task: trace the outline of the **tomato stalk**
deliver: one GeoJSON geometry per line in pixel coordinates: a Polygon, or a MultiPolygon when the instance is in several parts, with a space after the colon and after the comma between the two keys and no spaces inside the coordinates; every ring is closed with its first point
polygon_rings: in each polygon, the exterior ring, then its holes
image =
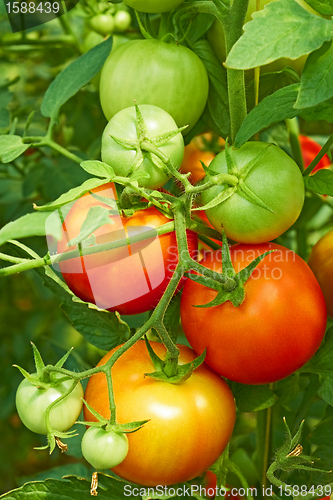
{"type": "MultiPolygon", "coordinates": [[[[231,142],[233,145],[237,133],[241,126],[247,114],[247,109],[245,87],[245,82],[244,71],[227,68],[227,76],[229,103],[231,127],[231,142]]],[[[249,0],[234,0],[227,14],[222,17],[222,23],[224,31],[226,50],[226,55],[228,55],[234,45],[241,36],[248,6],[249,0]]]]}
{"type": "Polygon", "coordinates": [[[333,134],[330,135],[330,136],[323,147],[310,164],[303,172],[303,176],[309,176],[313,169],[319,162],[329,150],[333,143],[333,134]]]}
{"type": "Polygon", "coordinates": [[[304,162],[302,154],[301,147],[299,140],[300,131],[299,130],[298,121],[296,117],[292,119],[287,119],[286,122],[288,130],[291,147],[294,158],[302,173],[304,170],[304,162]]]}

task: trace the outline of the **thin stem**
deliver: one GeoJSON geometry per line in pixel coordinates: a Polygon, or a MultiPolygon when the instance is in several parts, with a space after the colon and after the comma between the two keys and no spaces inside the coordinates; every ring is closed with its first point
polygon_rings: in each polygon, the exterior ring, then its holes
{"type": "Polygon", "coordinates": [[[114,398],[113,385],[112,378],[111,369],[106,369],[104,372],[107,380],[108,392],[109,399],[110,419],[110,424],[115,426],[116,422],[116,406],[114,398]]]}
{"type": "Polygon", "coordinates": [[[287,119],[286,122],[289,134],[289,138],[294,159],[302,172],[304,171],[304,162],[303,158],[300,144],[299,139],[300,132],[297,117],[292,119],[287,119]]]}
{"type": "Polygon", "coordinates": [[[24,137],[22,140],[23,143],[29,143],[33,147],[43,147],[48,146],[60,153],[64,156],[77,163],[80,164],[82,163],[83,159],[76,155],[70,152],[52,140],[49,135],[49,130],[47,135],[42,137],[38,136],[24,137]]]}
{"type": "MultiPolygon", "coordinates": [[[[227,68],[227,76],[229,103],[231,126],[231,143],[234,143],[236,135],[242,124],[247,114],[244,71],[227,68]]],[[[241,36],[248,6],[249,0],[234,0],[228,13],[223,19],[223,24],[226,48],[226,54],[229,54],[233,46],[241,36]]]]}
{"type": "Polygon", "coordinates": [[[29,262],[29,259],[24,259],[15,257],[2,253],[0,253],[0,260],[11,262],[17,264],[22,263],[29,262]]]}
{"type": "MultiPolygon", "coordinates": [[[[265,431],[265,436],[264,455],[263,460],[262,481],[262,485],[265,490],[267,483],[267,473],[269,461],[270,460],[272,435],[272,406],[265,410],[266,414],[265,431]]],[[[274,385],[272,382],[269,386],[270,389],[273,390],[274,385]]]]}

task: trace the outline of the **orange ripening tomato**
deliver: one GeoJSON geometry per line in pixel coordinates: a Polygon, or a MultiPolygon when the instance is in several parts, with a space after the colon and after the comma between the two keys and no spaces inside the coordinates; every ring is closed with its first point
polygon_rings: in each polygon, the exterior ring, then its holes
{"type": "MultiPolygon", "coordinates": [[[[154,207],[135,212],[133,216],[126,218],[119,215],[109,215],[110,223],[104,225],[93,232],[95,239],[91,244],[92,246],[124,239],[151,231],[143,241],[88,255],[78,255],[73,258],[61,261],[59,267],[65,281],[73,293],[86,302],[95,303],[99,308],[111,311],[117,311],[121,314],[138,314],[149,310],[155,307],[164,293],[178,261],[178,252],[175,231],[158,236],[155,229],[171,221],[154,207]]],[[[110,210],[110,207],[89,193],[76,200],[66,216],[62,226],[62,239],[58,242],[57,249],[58,254],[77,249],[75,245],[67,246],[67,242],[77,237],[86,218],[90,208],[100,206],[110,210]]],[[[108,183],[91,191],[103,197],[116,198],[115,189],[113,184],[108,183]]],[[[197,235],[191,231],[187,231],[190,254],[195,257],[197,249],[197,235]]],[[[177,291],[183,286],[186,278],[182,278],[177,291]]]]}
{"type": "MultiPolygon", "coordinates": [[[[307,168],[320,151],[322,147],[318,143],[309,137],[300,135],[299,140],[305,168],[307,168]]],[[[331,161],[326,153],[319,162],[314,168],[311,173],[312,174],[316,173],[318,170],[329,167],[331,165],[331,161]]]]}
{"type": "Polygon", "coordinates": [[[333,319],[333,230],[331,230],[322,237],[314,246],[309,256],[308,263],[316,277],[323,292],[326,304],[328,315],[333,319]]]}
{"type": "MultiPolygon", "coordinates": [[[[197,282],[188,279],[184,287],[181,300],[181,318],[184,332],[190,344],[199,355],[207,348],[205,362],[216,372],[229,379],[243,384],[265,384],[277,381],[289,375],[304,365],[316,352],[324,338],[327,319],[327,314],[324,297],[319,285],[311,269],[298,255],[284,247],[271,243],[265,243],[256,245],[236,244],[230,248],[231,259],[236,273],[246,267],[257,257],[270,250],[276,250],[261,261],[245,284],[245,300],[240,306],[236,307],[229,301],[215,307],[199,308],[194,306],[206,304],[214,300],[218,292],[197,282]]],[[[200,264],[216,272],[222,272],[222,255],[219,251],[207,253],[200,264]]]]}
{"type": "MultiPolygon", "coordinates": [[[[144,341],[139,341],[117,360],[111,370],[112,376],[118,423],[149,420],[138,432],[128,434],[129,448],[128,454],[122,463],[111,470],[119,476],[129,481],[146,486],[169,485],[187,481],[200,475],[214,463],[224,450],[231,436],[235,421],[235,402],[231,391],[225,381],[204,363],[184,382],[175,384],[157,380],[144,375],[155,371],[144,341]]],[[[105,374],[99,373],[90,377],[85,393],[85,399],[92,408],[106,418],[110,416],[107,382],[105,374]]],[[[193,350],[186,346],[178,345],[180,351],[179,364],[191,363],[196,356],[193,350]]],[[[160,358],[166,358],[166,348],[158,342],[150,342],[151,346],[160,358]]],[[[120,346],[112,350],[99,362],[98,366],[104,364],[120,346]]],[[[84,410],[84,417],[86,421],[96,420],[86,407],[84,410]]]]}
{"type": "MultiPolygon", "coordinates": [[[[209,141],[213,138],[211,133],[207,133],[202,135],[194,137],[190,143],[185,147],[184,154],[184,158],[180,168],[181,173],[185,174],[191,172],[189,179],[192,184],[195,184],[205,177],[205,172],[200,162],[200,159],[207,167],[216,156],[214,152],[205,149],[205,145],[203,139],[209,141]]],[[[218,145],[222,146],[225,142],[222,138],[218,138],[218,145]]]]}

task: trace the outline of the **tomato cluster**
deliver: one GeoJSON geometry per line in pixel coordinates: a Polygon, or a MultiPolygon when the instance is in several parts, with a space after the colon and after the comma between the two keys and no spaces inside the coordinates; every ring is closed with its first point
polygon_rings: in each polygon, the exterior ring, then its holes
{"type": "MultiPolygon", "coordinates": [[[[85,392],[84,417],[88,427],[82,441],[82,454],[95,469],[110,468],[123,479],[146,486],[167,485],[189,481],[206,472],[225,450],[234,428],[236,413],[234,397],[225,379],[244,384],[269,384],[285,378],[303,366],[317,351],[325,335],[327,312],[333,317],[332,233],[328,233],[313,249],[308,265],[294,252],[274,242],[296,222],[303,208],[305,193],[302,173],[294,160],[277,146],[252,140],[237,149],[220,137],[212,151],[204,143],[188,145],[184,158],[184,136],[194,127],[204,112],[209,92],[209,82],[205,65],[195,53],[183,44],[148,38],[128,41],[111,52],[102,70],[100,85],[101,106],[108,122],[102,137],[101,164],[111,181],[91,190],[63,210],[57,250],[60,272],[69,289],[79,298],[104,310],[125,315],[133,315],[156,310],[160,301],[168,292],[177,264],[196,264],[198,241],[195,212],[201,208],[206,228],[214,228],[225,238],[223,248],[216,251],[207,250],[195,271],[187,268],[174,287],[163,310],[162,320],[173,296],[183,288],[180,304],[181,325],[191,348],[179,344],[178,368],[188,363],[190,370],[183,378],[167,372],[170,353],[161,342],[149,343],[162,367],[155,377],[156,360],[141,337],[116,360],[109,373],[105,369],[91,376],[85,392]],[[172,178],[183,184],[178,197],[162,188],[168,181],[176,193],[172,178]],[[135,422],[145,422],[134,432],[125,432],[119,426],[135,422]],[[186,258],[179,254],[179,244],[183,235],[186,258]],[[205,361],[194,369],[196,358],[204,353],[205,361]],[[111,425],[112,410],[115,406],[117,421],[111,425]],[[194,209],[184,215],[179,206],[194,209]],[[236,243],[229,249],[226,237],[236,243]],[[200,194],[194,205],[194,193],[200,194]]],[[[17,409],[22,420],[32,431],[47,433],[45,413],[49,404],[69,390],[68,380],[45,390],[25,380],[17,391],[17,409]],[[31,420],[29,407],[36,409],[41,419],[31,420]]],[[[82,386],[78,386],[50,412],[50,426],[60,432],[70,429],[81,410],[82,386]]],[[[184,0],[125,0],[125,4],[145,13],[164,13],[179,7],[184,0]]],[[[114,18],[104,13],[94,16],[89,23],[101,35],[111,33],[120,14],[119,10],[114,18]]],[[[300,142],[306,167],[318,151],[316,144],[301,135],[300,142]]],[[[124,345],[114,347],[96,366],[103,367],[124,345]]],[[[159,317],[154,327],[163,339],[164,325],[159,317]]],[[[326,168],[331,161],[325,156],[315,169],[326,168]]],[[[166,331],[166,343],[173,344],[166,331]]]]}

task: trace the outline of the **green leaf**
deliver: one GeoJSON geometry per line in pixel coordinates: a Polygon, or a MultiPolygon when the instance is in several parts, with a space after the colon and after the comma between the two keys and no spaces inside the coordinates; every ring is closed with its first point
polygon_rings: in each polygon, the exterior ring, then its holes
{"type": "Polygon", "coordinates": [[[230,127],[229,107],[228,102],[227,82],[226,71],[216,57],[208,41],[204,40],[199,40],[192,48],[195,53],[200,57],[206,68],[209,79],[209,92],[207,104],[203,116],[205,122],[217,133],[225,137],[229,133],[230,127]]]}
{"type": "Polygon", "coordinates": [[[99,179],[93,178],[87,180],[79,186],[70,190],[62,195],[56,200],[46,205],[40,206],[35,206],[34,208],[39,211],[53,211],[79,198],[85,194],[89,191],[106,183],[105,179],[99,179]]]}
{"type": "Polygon", "coordinates": [[[333,172],[328,169],[323,169],[318,171],[313,175],[308,176],[304,177],[304,182],[306,188],[319,194],[333,196],[333,172]]]}
{"type": "MultiPolygon", "coordinates": [[[[259,97],[259,103],[265,98],[280,89],[296,83],[300,83],[300,78],[294,69],[290,68],[286,66],[280,71],[266,73],[260,74],[259,97]]],[[[254,79],[248,85],[246,90],[247,96],[248,110],[252,110],[255,106],[255,94],[254,79]]]]}
{"type": "Polygon", "coordinates": [[[325,401],[332,406],[333,406],[333,374],[330,375],[325,377],[319,389],[318,390],[318,395],[325,401]]]}
{"type": "Polygon", "coordinates": [[[325,43],[316,51],[309,55],[302,73],[300,91],[295,106],[298,109],[311,107],[329,99],[333,96],[333,87],[332,83],[333,79],[333,43],[332,40],[325,43]]]}
{"type": "Polygon", "coordinates": [[[121,319],[118,313],[113,313],[98,309],[94,304],[86,303],[77,298],[68,288],[66,284],[62,282],[50,267],[47,266],[43,269],[34,269],[42,278],[45,286],[53,292],[59,299],[61,303],[61,308],[64,312],[73,326],[79,333],[85,337],[87,341],[96,347],[107,351],[128,340],[130,334],[130,330],[126,322],[121,319]]]}
{"type": "Polygon", "coordinates": [[[95,231],[106,224],[114,224],[113,220],[109,218],[109,209],[99,206],[94,206],[89,209],[87,216],[83,223],[79,234],[74,238],[67,243],[67,246],[78,245],[76,244],[81,243],[85,240],[95,231]]]}
{"type": "Polygon", "coordinates": [[[333,14],[333,0],[305,0],[308,5],[310,6],[316,11],[323,15],[332,16],[333,14]]]}
{"type": "Polygon", "coordinates": [[[329,41],[332,37],[332,22],[312,14],[305,10],[294,0],[281,0],[277,2],[272,2],[263,9],[253,14],[253,21],[245,24],[244,28],[245,32],[232,48],[226,60],[226,66],[235,69],[249,69],[264,65],[282,57],[294,59],[318,49],[325,41],[329,41]]]}
{"type": "Polygon", "coordinates": [[[11,135],[2,135],[0,138],[0,160],[4,163],[9,163],[21,155],[25,151],[29,148],[30,144],[23,144],[21,136],[11,135]]]}
{"type": "Polygon", "coordinates": [[[180,310],[181,292],[178,292],[172,299],[169,304],[164,317],[164,324],[167,330],[172,341],[176,344],[178,335],[180,319],[180,310]]]}
{"type": "Polygon", "coordinates": [[[112,36],[102,43],[90,50],[68,66],[59,74],[48,88],[43,99],[41,107],[41,112],[43,116],[56,118],[60,107],[74,95],[96,75],[101,69],[112,48],[112,36]]]}
{"type": "Polygon", "coordinates": [[[313,107],[301,109],[298,110],[298,116],[299,116],[307,121],[313,121],[324,120],[330,123],[333,123],[333,98],[332,98],[313,107]]]}
{"type": "Polygon", "coordinates": [[[267,97],[261,102],[248,114],[236,136],[235,143],[235,147],[239,148],[254,135],[261,130],[268,127],[273,124],[282,121],[282,120],[294,118],[298,113],[294,106],[300,86],[300,84],[294,84],[278,90],[273,94],[267,97]]]}
{"type": "MultiPolygon", "coordinates": [[[[0,245],[11,239],[24,238],[34,236],[45,236],[46,233],[45,228],[45,224],[46,220],[49,215],[48,213],[29,213],[5,225],[0,231],[0,245]]],[[[52,236],[56,237],[59,236],[58,231],[53,231],[52,236]]]]}
{"type": "Polygon", "coordinates": [[[326,376],[332,376],[333,356],[333,327],[331,327],[326,333],[325,341],[320,348],[307,364],[302,367],[299,371],[302,372],[308,373],[308,372],[326,376]]]}
{"type": "Polygon", "coordinates": [[[21,486],[30,481],[43,481],[47,479],[61,479],[65,476],[71,475],[75,475],[86,479],[90,481],[91,477],[91,474],[86,466],[82,464],[78,463],[67,463],[66,465],[58,466],[39,473],[35,475],[27,476],[22,476],[15,481],[21,486]]]}
{"type": "MultiPolygon", "coordinates": [[[[16,500],[23,500],[27,498],[30,500],[39,500],[42,498],[45,500],[53,500],[56,498],[60,500],[91,500],[90,489],[90,480],[87,480],[73,476],[70,476],[60,480],[48,479],[44,482],[39,481],[28,483],[21,487],[5,494],[0,497],[1,499],[16,500]]],[[[98,500],[124,500],[127,498],[124,493],[124,487],[127,483],[110,476],[99,473],[98,476],[99,481],[98,494],[98,500]]]]}
{"type": "Polygon", "coordinates": [[[96,160],[87,160],[83,162],[80,165],[86,172],[97,177],[101,177],[109,180],[110,181],[114,176],[115,175],[113,170],[112,167],[103,162],[96,160]]]}
{"type": "Polygon", "coordinates": [[[252,412],[262,410],[270,407],[274,405],[278,398],[268,386],[264,385],[254,386],[256,385],[248,385],[240,384],[235,382],[231,382],[231,389],[236,400],[236,405],[239,411],[246,412],[252,412]]]}
{"type": "Polygon", "coordinates": [[[11,100],[12,96],[12,93],[6,88],[1,88],[0,91],[0,128],[5,128],[9,127],[10,123],[10,119],[8,109],[7,111],[7,106],[11,100]]]}

